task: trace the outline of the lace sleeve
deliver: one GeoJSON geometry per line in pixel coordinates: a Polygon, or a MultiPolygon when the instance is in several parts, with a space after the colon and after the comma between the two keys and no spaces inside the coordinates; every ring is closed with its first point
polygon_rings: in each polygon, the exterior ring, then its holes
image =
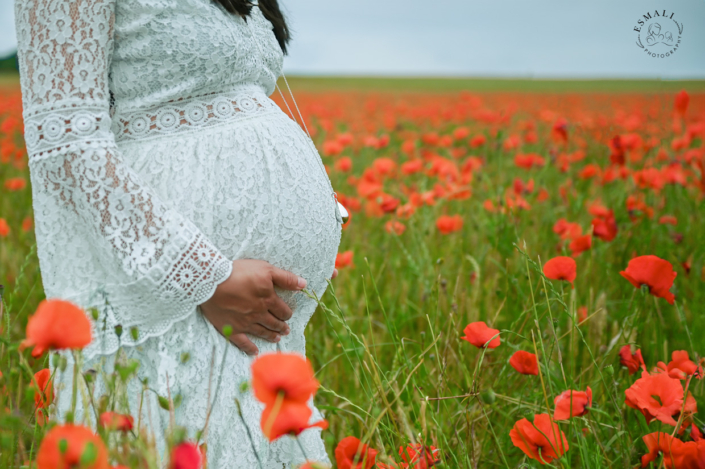
{"type": "MultiPolygon", "coordinates": [[[[46,246],[71,238],[54,233],[40,233],[39,228],[53,223],[70,232],[83,233],[84,249],[97,254],[106,271],[117,271],[114,277],[126,284],[138,285],[142,295],[153,295],[153,304],[184,311],[202,303],[212,296],[216,286],[230,275],[232,265],[192,222],[159,198],[122,159],[110,129],[108,73],[113,44],[115,0],[16,0],[15,7],[25,135],[32,185],[38,245],[46,246]]],[[[149,318],[121,318],[136,325],[149,322],[149,318]]]]}

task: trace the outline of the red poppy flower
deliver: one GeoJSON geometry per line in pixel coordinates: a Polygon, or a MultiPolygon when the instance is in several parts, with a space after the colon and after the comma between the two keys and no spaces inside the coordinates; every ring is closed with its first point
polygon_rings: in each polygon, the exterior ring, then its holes
{"type": "Polygon", "coordinates": [[[538,363],[536,355],[532,353],[520,350],[513,354],[509,361],[509,363],[518,373],[526,375],[538,375],[538,363]]]}
{"type": "Polygon", "coordinates": [[[637,349],[632,355],[630,345],[626,345],[621,348],[619,352],[621,365],[627,367],[630,375],[634,374],[640,367],[644,371],[646,371],[646,367],[640,349],[637,349]]]}
{"type": "Polygon", "coordinates": [[[5,181],[5,188],[11,191],[18,191],[24,189],[26,186],[26,180],[20,176],[15,178],[10,178],[5,181]]]}
{"type": "Polygon", "coordinates": [[[268,406],[274,405],[280,393],[285,402],[293,401],[299,403],[306,403],[319,387],[319,382],[315,379],[313,368],[309,360],[295,353],[269,353],[258,356],[252,363],[252,386],[255,397],[261,402],[268,406]]]}
{"type": "Polygon", "coordinates": [[[686,113],[688,107],[689,101],[689,94],[684,90],[680,90],[676,95],[674,101],[674,111],[677,116],[683,117],[686,113]]]}
{"type": "Polygon", "coordinates": [[[684,442],[664,432],[656,432],[645,435],[642,439],[650,452],[645,455],[641,458],[643,468],[647,466],[658,458],[661,453],[663,456],[663,463],[666,468],[683,469],[696,469],[705,467],[705,441],[696,441],[684,442]]]}
{"type": "Polygon", "coordinates": [[[659,224],[670,224],[674,226],[676,226],[678,222],[676,217],[671,215],[664,215],[659,218],[659,224]]]}
{"type": "Polygon", "coordinates": [[[201,469],[203,466],[203,455],[200,448],[196,444],[189,442],[184,442],[174,447],[171,453],[170,460],[169,469],[201,469]]]}
{"type": "Polygon", "coordinates": [[[569,282],[574,287],[573,282],[576,277],[576,263],[574,259],[564,256],[558,256],[560,257],[555,257],[546,262],[543,267],[543,272],[546,277],[553,280],[564,280],[569,282]]]}
{"type": "Polygon", "coordinates": [[[84,469],[108,469],[108,451],[102,440],[87,427],[80,425],[56,425],[44,437],[37,453],[37,469],[63,469],[77,467],[84,469]]]}
{"type": "Polygon", "coordinates": [[[510,437],[514,445],[525,453],[530,458],[536,460],[543,465],[551,462],[555,459],[560,458],[569,448],[567,440],[564,434],[556,423],[552,421],[548,414],[539,414],[535,415],[533,424],[524,418],[516,422],[513,428],[510,432],[510,437]]]}
{"type": "Polygon", "coordinates": [[[588,310],[586,306],[581,306],[577,308],[578,325],[581,325],[587,318],[588,314],[588,310]]]}
{"type": "Polygon", "coordinates": [[[271,442],[284,435],[289,435],[296,436],[307,429],[317,427],[323,429],[328,428],[328,422],[323,420],[310,424],[308,423],[312,415],[312,411],[306,403],[301,403],[294,401],[284,401],[280,406],[270,405],[266,406],[261,415],[261,428],[264,434],[271,442]]]}
{"type": "Polygon", "coordinates": [[[485,322],[481,321],[478,322],[474,322],[467,325],[464,330],[465,336],[460,338],[467,341],[476,347],[481,348],[487,347],[492,349],[498,347],[500,344],[499,330],[495,329],[489,328],[485,322]]]}
{"type": "Polygon", "coordinates": [[[566,420],[578,416],[582,416],[588,413],[589,409],[592,405],[592,391],[588,385],[586,392],[569,390],[561,393],[554,400],[555,407],[553,419],[557,421],[566,420]]]}
{"type": "Polygon", "coordinates": [[[34,315],[29,318],[26,330],[26,338],[20,345],[21,350],[34,345],[32,356],[37,357],[41,355],[48,349],[81,349],[91,343],[91,325],[89,319],[80,307],[68,301],[57,299],[50,299],[41,301],[34,315]]]}
{"type": "MultiPolygon", "coordinates": [[[[679,415],[683,407],[684,390],[679,380],[672,378],[664,373],[650,374],[644,371],[641,377],[629,388],[625,390],[625,402],[628,406],[641,411],[648,423],[655,419],[675,427],[677,423],[673,416],[679,415]]],[[[685,407],[685,412],[690,413],[696,411],[696,405],[689,395],[685,407]]]]}
{"type": "Polygon", "coordinates": [[[389,233],[394,233],[398,236],[402,235],[406,229],[406,226],[402,223],[395,220],[390,220],[385,223],[385,230],[389,233]]]}
{"type": "Polygon", "coordinates": [[[586,235],[575,237],[570,243],[568,247],[572,252],[572,256],[576,257],[583,252],[590,249],[592,245],[592,234],[586,234],[586,235]]]}
{"type": "Polygon", "coordinates": [[[442,234],[446,235],[459,230],[462,229],[463,224],[463,220],[460,215],[456,215],[452,216],[442,215],[437,219],[436,224],[437,228],[442,234]]]}
{"type": "Polygon", "coordinates": [[[675,296],[669,291],[677,275],[670,262],[653,255],[645,255],[630,260],[625,271],[619,273],[637,288],[641,288],[642,285],[647,285],[651,294],[657,297],[666,299],[670,304],[674,303],[675,296]]]}
{"type": "Polygon", "coordinates": [[[596,237],[604,241],[609,242],[615,238],[618,232],[618,229],[615,218],[612,211],[610,211],[610,215],[605,217],[599,217],[592,220],[593,234],[596,237]]]}
{"type": "Polygon", "coordinates": [[[99,416],[99,424],[104,428],[111,431],[116,430],[124,432],[130,431],[133,429],[134,421],[133,417],[129,415],[125,415],[113,412],[105,412],[99,416]]]}
{"type": "Polygon", "coordinates": [[[342,268],[349,267],[353,266],[353,250],[348,250],[343,252],[336,255],[335,268],[342,268]]]}
{"type": "Polygon", "coordinates": [[[34,400],[36,408],[45,408],[52,404],[54,396],[52,383],[50,379],[51,375],[51,371],[48,369],[42,369],[34,374],[34,380],[32,384],[36,381],[34,400]]]}
{"type": "Polygon", "coordinates": [[[698,365],[689,359],[689,353],[686,351],[672,351],[672,361],[668,363],[667,370],[670,377],[683,380],[688,376],[693,375],[699,379],[703,379],[703,371],[702,366],[698,365]]]}
{"type": "Polygon", "coordinates": [[[352,435],[341,439],[335,450],[335,457],[338,469],[370,469],[375,465],[375,461],[378,451],[371,448],[367,444],[362,444],[360,440],[352,435]]]}
{"type": "Polygon", "coordinates": [[[328,467],[316,462],[306,462],[306,463],[299,467],[299,469],[328,469],[328,467]]]}
{"type": "Polygon", "coordinates": [[[54,399],[53,386],[50,379],[51,375],[51,371],[48,369],[43,369],[34,374],[34,379],[31,386],[35,388],[34,400],[36,409],[35,412],[37,422],[41,427],[46,423],[47,419],[46,408],[51,405],[54,399]]]}
{"type": "Polygon", "coordinates": [[[419,444],[410,444],[405,448],[400,446],[399,454],[404,462],[401,465],[402,468],[415,469],[427,469],[434,466],[440,462],[440,459],[438,453],[439,451],[436,447],[419,444]]]}

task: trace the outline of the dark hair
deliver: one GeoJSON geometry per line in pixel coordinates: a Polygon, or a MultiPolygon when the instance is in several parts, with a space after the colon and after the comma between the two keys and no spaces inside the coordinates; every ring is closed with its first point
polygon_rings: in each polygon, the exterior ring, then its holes
{"type": "MultiPolygon", "coordinates": [[[[290,31],[287,25],[284,17],[279,7],[277,0],[259,0],[259,6],[265,18],[271,22],[275,36],[284,54],[287,54],[287,45],[290,40],[290,31]]],[[[251,10],[254,5],[248,0],[214,0],[221,4],[230,13],[239,15],[246,20],[249,15],[251,10]]]]}

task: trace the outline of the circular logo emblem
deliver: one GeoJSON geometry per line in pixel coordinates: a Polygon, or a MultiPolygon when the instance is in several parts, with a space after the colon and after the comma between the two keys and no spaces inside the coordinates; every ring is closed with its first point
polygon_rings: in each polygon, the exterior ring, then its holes
{"type": "Polygon", "coordinates": [[[655,58],[664,58],[669,57],[677,51],[681,43],[683,28],[683,22],[679,23],[674,17],[676,13],[665,10],[654,10],[646,13],[638,20],[634,30],[638,35],[636,43],[648,56],[655,58]]]}

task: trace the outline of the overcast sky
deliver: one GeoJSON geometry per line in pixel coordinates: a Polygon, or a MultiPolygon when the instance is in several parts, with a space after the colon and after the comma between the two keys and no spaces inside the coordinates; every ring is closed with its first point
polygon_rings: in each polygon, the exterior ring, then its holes
{"type": "MultiPolygon", "coordinates": [[[[289,56],[285,60],[285,72],[289,74],[350,75],[479,76],[552,77],[624,77],[705,79],[705,0],[592,0],[579,2],[562,0],[279,0],[286,13],[294,35],[289,56]],[[667,11],[683,25],[682,42],[676,53],[667,58],[650,58],[636,44],[637,34],[633,29],[643,14],[656,8],[667,11]]],[[[16,48],[12,0],[0,0],[0,57],[16,48]]]]}

